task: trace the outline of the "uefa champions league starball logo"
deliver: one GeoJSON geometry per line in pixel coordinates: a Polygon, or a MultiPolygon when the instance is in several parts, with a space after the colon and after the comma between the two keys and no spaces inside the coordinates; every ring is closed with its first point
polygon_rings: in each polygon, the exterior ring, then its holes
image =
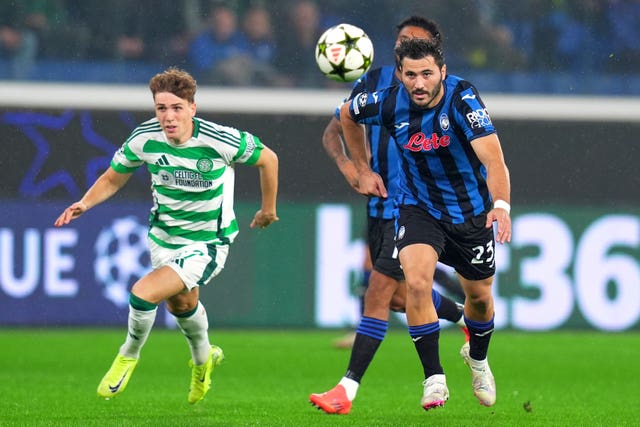
{"type": "Polygon", "coordinates": [[[96,257],[94,263],[95,278],[98,283],[104,287],[103,292],[104,297],[112,302],[122,309],[128,305],[129,297],[129,290],[133,283],[149,271],[151,266],[147,244],[147,235],[148,227],[140,223],[136,217],[129,216],[115,219],[111,224],[100,231],[95,244],[96,257]]]}

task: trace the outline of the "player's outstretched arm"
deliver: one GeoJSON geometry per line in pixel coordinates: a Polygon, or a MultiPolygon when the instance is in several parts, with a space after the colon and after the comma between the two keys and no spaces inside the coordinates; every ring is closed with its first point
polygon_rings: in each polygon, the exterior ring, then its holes
{"type": "Polygon", "coordinates": [[[91,208],[113,196],[118,190],[124,186],[130,177],[132,173],[118,173],[113,168],[109,167],[96,181],[85,194],[80,201],[74,203],[64,210],[62,214],[58,217],[54,223],[55,227],[60,227],[69,224],[70,221],[75,219],[91,208]]]}
{"type": "Polygon", "coordinates": [[[497,229],[496,240],[500,243],[510,242],[512,231],[510,213],[510,183],[509,172],[505,162],[499,140],[496,134],[492,134],[477,139],[472,142],[472,146],[478,157],[487,170],[487,184],[494,203],[494,207],[487,215],[487,219],[486,228],[491,227],[493,222],[497,222],[497,229]]]}
{"type": "Polygon", "coordinates": [[[340,117],[344,138],[352,160],[358,174],[358,183],[356,189],[360,194],[387,198],[387,193],[386,188],[381,177],[370,169],[364,127],[355,121],[351,116],[349,109],[349,103],[345,103],[341,108],[340,117]]]}
{"type": "Polygon", "coordinates": [[[262,199],[261,209],[257,211],[250,225],[251,228],[259,227],[264,228],[279,220],[277,215],[276,204],[278,185],[278,157],[272,150],[265,146],[262,150],[260,157],[254,165],[259,168],[262,199]]]}
{"type": "Polygon", "coordinates": [[[357,191],[358,179],[358,175],[355,166],[351,160],[347,155],[342,137],[342,127],[339,120],[334,117],[331,120],[327,125],[323,133],[322,140],[323,147],[330,158],[334,160],[341,173],[342,173],[349,185],[357,191]]]}

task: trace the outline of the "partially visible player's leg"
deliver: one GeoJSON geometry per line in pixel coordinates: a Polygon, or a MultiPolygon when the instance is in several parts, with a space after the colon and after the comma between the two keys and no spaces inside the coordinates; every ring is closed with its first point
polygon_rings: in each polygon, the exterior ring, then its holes
{"type": "MultiPolygon", "coordinates": [[[[465,342],[469,340],[468,330],[464,321],[464,305],[457,302],[441,294],[436,290],[432,288],[432,298],[439,319],[447,320],[458,325],[461,329],[465,337],[465,342]]],[[[399,284],[398,288],[391,299],[390,309],[395,312],[406,313],[406,285],[403,280],[399,284]]]]}
{"type": "Polygon", "coordinates": [[[395,233],[394,221],[368,217],[367,239],[369,254],[373,267],[365,294],[363,315],[357,328],[351,355],[346,373],[337,386],[325,393],[316,393],[309,395],[311,403],[328,413],[346,414],[350,411],[351,403],[355,398],[362,378],[385,336],[388,327],[389,311],[392,298],[399,288],[399,282],[403,277],[399,261],[394,255],[395,251],[394,237],[395,233]]]}
{"type": "Polygon", "coordinates": [[[175,317],[178,327],[185,337],[189,346],[194,363],[198,365],[205,363],[209,356],[210,343],[208,333],[209,324],[206,309],[199,301],[199,288],[196,287],[190,291],[182,293],[172,297],[167,300],[167,307],[170,313],[175,317]]]}
{"type": "Polygon", "coordinates": [[[365,305],[364,314],[356,332],[356,343],[352,351],[347,372],[345,376],[359,383],[367,369],[386,333],[388,327],[389,311],[389,302],[399,283],[393,278],[374,270],[371,275],[369,287],[365,295],[365,305]]]}
{"type": "Polygon", "coordinates": [[[424,391],[421,401],[421,406],[426,410],[444,405],[449,395],[446,384],[446,380],[439,356],[439,340],[440,330],[438,318],[432,297],[433,275],[438,257],[436,250],[430,245],[421,243],[410,243],[399,250],[400,260],[405,274],[407,286],[407,313],[408,329],[423,367],[424,379],[424,391]]]}
{"type": "Polygon", "coordinates": [[[483,406],[492,406],[496,400],[496,390],[495,381],[489,365],[487,355],[491,337],[494,329],[494,319],[493,298],[491,292],[491,285],[493,277],[487,279],[475,281],[468,280],[461,277],[461,281],[467,294],[467,302],[465,306],[465,322],[468,328],[470,337],[469,342],[462,346],[460,353],[464,361],[471,369],[474,394],[483,406]]]}
{"type": "Polygon", "coordinates": [[[371,275],[368,288],[365,295],[365,306],[364,313],[356,331],[356,336],[346,374],[340,381],[337,386],[325,393],[314,393],[310,395],[309,399],[312,404],[328,413],[343,414],[349,413],[352,403],[356,396],[360,382],[385,336],[388,327],[389,305],[392,296],[399,283],[393,278],[374,270],[371,275]]]}
{"type": "MultiPolygon", "coordinates": [[[[432,298],[439,319],[443,319],[456,324],[462,328],[466,338],[468,335],[464,321],[463,314],[463,305],[458,303],[452,299],[442,294],[435,289],[432,289],[432,298]]],[[[395,312],[406,313],[406,296],[407,292],[405,283],[402,276],[396,291],[393,296],[390,305],[390,309],[395,312]]],[[[437,277],[447,276],[449,275],[437,266],[434,275],[434,279],[437,283],[437,277]]],[[[455,280],[449,277],[450,281],[455,282],[455,286],[450,283],[447,286],[457,287],[462,296],[461,300],[464,301],[464,293],[460,284],[455,280]]]]}
{"type": "Polygon", "coordinates": [[[179,276],[171,269],[166,266],[153,271],[142,278],[133,286],[130,296],[130,303],[127,335],[113,363],[99,384],[97,392],[100,397],[107,398],[114,397],[124,391],[137,364],[140,353],[152,329],[156,315],[158,303],[170,295],[180,292],[185,287],[179,276]]]}
{"type": "Polygon", "coordinates": [[[478,255],[477,247],[494,248],[495,244],[493,228],[485,228],[486,221],[484,217],[480,217],[462,224],[443,225],[450,242],[456,243],[447,245],[441,258],[441,262],[454,267],[466,296],[465,300],[464,315],[469,334],[469,342],[462,347],[461,354],[465,362],[471,367],[474,393],[482,405],[489,406],[494,405],[496,398],[495,380],[488,363],[487,355],[494,328],[494,304],[492,292],[492,284],[495,273],[495,255],[493,250],[488,250],[478,255]]]}
{"type": "Polygon", "coordinates": [[[465,315],[465,321],[469,328],[471,334],[470,343],[471,348],[470,353],[472,359],[481,360],[487,357],[488,349],[494,326],[493,322],[494,318],[494,303],[491,288],[493,280],[493,276],[482,280],[469,280],[461,277],[461,281],[467,294],[464,311],[465,315]]]}
{"type": "Polygon", "coordinates": [[[463,318],[463,305],[457,303],[451,299],[441,294],[436,290],[432,288],[432,298],[438,318],[446,320],[462,327],[465,326],[463,318]]]}
{"type": "Polygon", "coordinates": [[[441,267],[437,266],[434,275],[434,281],[444,288],[448,294],[454,296],[456,299],[456,301],[464,302],[465,298],[465,294],[459,281],[452,275],[446,271],[441,267]]]}
{"type": "Polygon", "coordinates": [[[190,404],[194,404],[202,400],[210,389],[211,383],[211,376],[214,368],[222,363],[224,356],[222,349],[212,344],[209,349],[209,354],[207,359],[203,364],[197,365],[191,359],[189,362],[192,372],[188,397],[188,401],[190,404]]]}
{"type": "Polygon", "coordinates": [[[112,398],[124,391],[137,364],[140,352],[149,335],[156,317],[157,305],[143,300],[137,297],[133,294],[130,294],[130,301],[127,336],[110,368],[104,376],[99,384],[97,391],[99,397],[106,398],[112,398]]]}
{"type": "Polygon", "coordinates": [[[425,389],[421,401],[421,405],[425,410],[444,405],[448,397],[443,367],[440,362],[439,351],[440,326],[432,294],[435,270],[446,241],[446,234],[437,220],[416,206],[400,206],[396,222],[398,229],[396,243],[399,258],[404,272],[407,289],[407,320],[409,333],[423,368],[425,389]]]}
{"type": "Polygon", "coordinates": [[[190,348],[192,357],[189,363],[191,370],[191,377],[188,400],[192,404],[199,402],[210,389],[212,372],[215,366],[219,365],[224,357],[222,349],[210,343],[208,332],[209,326],[207,313],[204,306],[199,300],[199,291],[200,287],[208,284],[223,269],[228,253],[229,245],[208,245],[201,242],[184,248],[175,254],[170,265],[184,282],[186,290],[167,299],[167,307],[174,316],[181,331],[185,337],[190,348]]]}
{"type": "Polygon", "coordinates": [[[176,319],[179,328],[186,338],[192,354],[189,364],[192,372],[188,397],[188,402],[193,404],[202,400],[210,388],[211,382],[211,375],[214,368],[222,362],[224,355],[221,348],[210,344],[208,333],[208,318],[205,307],[198,300],[199,291],[197,287],[191,291],[172,297],[167,302],[170,311],[176,319]],[[193,309],[180,312],[192,305],[196,305],[193,309]]]}
{"type": "Polygon", "coordinates": [[[157,310],[157,304],[151,303],[142,299],[131,293],[130,298],[127,335],[125,341],[120,348],[119,354],[131,358],[138,359],[142,348],[146,342],[155,321],[157,310]]]}

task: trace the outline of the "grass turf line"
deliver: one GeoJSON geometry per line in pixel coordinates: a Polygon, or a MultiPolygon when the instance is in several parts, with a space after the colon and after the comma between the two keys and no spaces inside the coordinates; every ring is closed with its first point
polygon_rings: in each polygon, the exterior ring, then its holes
{"type": "Polygon", "coordinates": [[[498,400],[493,408],[481,407],[472,395],[470,375],[458,354],[463,334],[453,329],[442,331],[440,352],[451,395],[445,407],[426,412],[420,406],[422,372],[414,348],[406,332],[400,329],[391,330],[368,371],[350,414],[345,416],[327,415],[308,405],[308,395],[312,392],[323,392],[334,386],[346,369],[350,351],[335,350],[331,344],[343,331],[211,330],[212,341],[224,348],[226,359],[214,372],[212,389],[203,402],[193,406],[186,402],[190,376],[188,346],[179,331],[153,330],[140,361],[125,393],[107,402],[96,397],[96,385],[108,368],[124,337],[125,330],[87,329],[0,329],[0,426],[344,426],[411,426],[415,425],[460,426],[518,426],[637,425],[640,367],[636,359],[640,333],[557,332],[537,333],[498,331],[491,340],[490,361],[497,382],[498,400]]]}

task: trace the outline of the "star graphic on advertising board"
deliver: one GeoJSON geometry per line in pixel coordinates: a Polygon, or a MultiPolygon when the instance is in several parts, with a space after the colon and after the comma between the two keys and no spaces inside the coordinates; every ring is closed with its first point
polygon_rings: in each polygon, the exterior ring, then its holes
{"type": "Polygon", "coordinates": [[[118,148],[117,146],[111,143],[105,138],[95,131],[93,125],[93,120],[90,113],[86,112],[82,112],[80,115],[82,134],[87,143],[101,150],[106,155],[92,158],[86,164],[85,170],[86,184],[91,185],[108,166],[113,154],[118,148]]]}
{"type": "MultiPolygon", "coordinates": [[[[4,124],[14,126],[35,146],[36,152],[21,180],[18,190],[20,196],[34,198],[41,197],[54,189],[62,188],[69,196],[76,198],[81,195],[81,188],[91,185],[106,168],[113,154],[119,148],[95,130],[93,116],[88,112],[76,112],[67,110],[59,114],[53,114],[27,111],[9,112],[3,114],[0,121],[4,124]],[[68,164],[74,165],[73,161],[61,161],[60,159],[76,158],[80,160],[88,158],[76,151],[68,152],[66,147],[59,146],[68,140],[75,144],[79,142],[73,138],[78,138],[92,148],[89,157],[86,161],[84,175],[85,183],[79,183],[72,173],[63,167],[68,164]],[[56,132],[70,133],[68,137],[55,137],[56,132]],[[74,130],[79,122],[81,138],[74,130]],[[46,135],[55,135],[49,140],[46,135]],[[52,144],[58,145],[52,151],[52,144]],[[94,154],[97,148],[98,155],[94,154]],[[73,123],[77,119],[78,123],[73,123]]],[[[120,121],[130,128],[130,117],[121,114],[120,121]]]]}
{"type": "Polygon", "coordinates": [[[62,170],[54,172],[38,183],[36,178],[46,161],[50,153],[50,144],[38,130],[38,127],[55,130],[63,130],[73,118],[74,112],[66,111],[58,116],[32,112],[11,112],[3,114],[3,122],[20,128],[24,134],[35,146],[37,151],[21,182],[19,190],[20,194],[27,197],[40,196],[56,186],[63,186],[70,195],[75,196],[79,195],[79,188],[70,174],[62,170]]]}

